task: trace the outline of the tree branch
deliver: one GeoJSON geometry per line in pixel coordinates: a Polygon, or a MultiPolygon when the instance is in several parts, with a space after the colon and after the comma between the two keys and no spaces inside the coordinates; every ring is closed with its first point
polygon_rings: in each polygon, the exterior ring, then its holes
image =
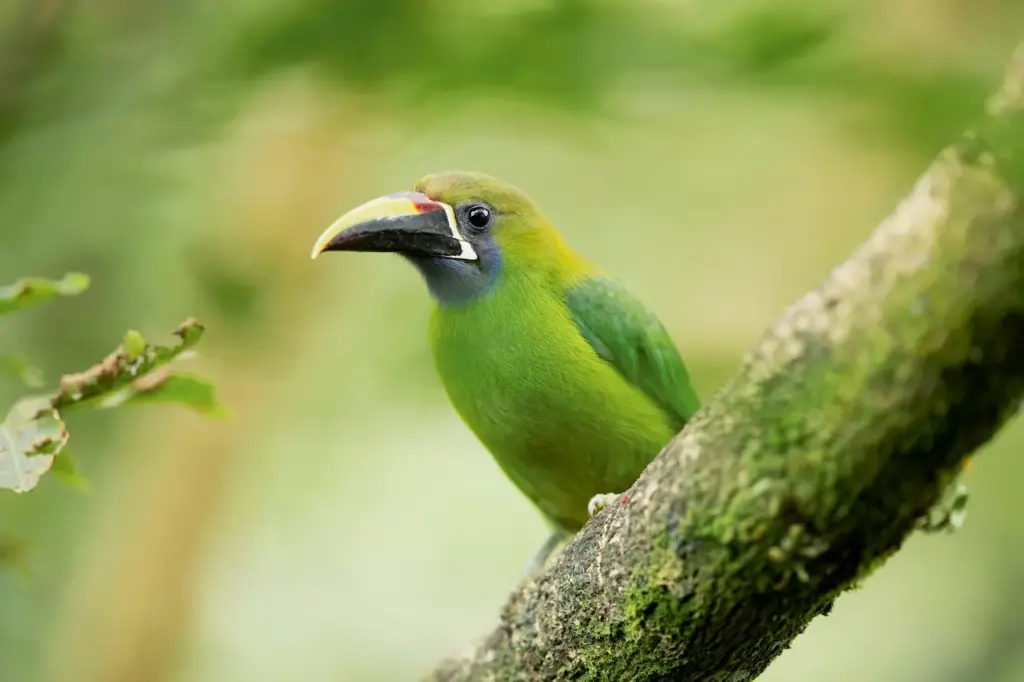
{"type": "Polygon", "coordinates": [[[736,682],[757,677],[833,600],[896,550],[957,474],[965,458],[994,434],[1015,411],[1024,387],[1024,62],[1022,45],[980,124],[940,155],[903,203],[845,263],[816,289],[789,307],[748,356],[739,372],[647,468],[622,503],[610,506],[584,527],[546,572],[520,586],[504,609],[500,625],[477,646],[433,671],[432,680],[676,680],[700,682],[736,682]]]}

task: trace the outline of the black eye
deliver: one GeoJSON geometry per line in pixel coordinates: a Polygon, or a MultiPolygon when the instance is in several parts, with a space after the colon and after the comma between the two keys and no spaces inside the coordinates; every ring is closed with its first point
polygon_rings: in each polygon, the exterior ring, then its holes
{"type": "Polygon", "coordinates": [[[488,207],[484,205],[474,205],[469,208],[466,213],[467,220],[471,226],[477,229],[484,229],[491,223],[492,217],[492,210],[488,207]]]}

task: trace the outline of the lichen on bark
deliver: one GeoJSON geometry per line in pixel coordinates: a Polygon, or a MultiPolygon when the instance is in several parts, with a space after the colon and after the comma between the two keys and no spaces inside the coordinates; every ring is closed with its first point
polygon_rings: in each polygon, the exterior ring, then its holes
{"type": "Polygon", "coordinates": [[[620,504],[611,504],[585,526],[545,571],[520,585],[505,607],[498,627],[466,652],[443,663],[430,675],[432,680],[672,680],[702,682],[736,682],[755,678],[843,591],[865,577],[900,545],[956,476],[969,454],[990,439],[1017,409],[1024,387],[1024,188],[1024,51],[1021,47],[1009,67],[1005,83],[975,127],[941,153],[906,198],[859,249],[814,290],[790,306],[747,357],[739,371],[647,468],[620,504]]]}

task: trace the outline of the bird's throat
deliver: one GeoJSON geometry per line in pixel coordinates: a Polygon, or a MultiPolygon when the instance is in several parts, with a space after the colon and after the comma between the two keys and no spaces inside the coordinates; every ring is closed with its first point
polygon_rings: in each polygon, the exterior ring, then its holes
{"type": "Polygon", "coordinates": [[[407,256],[424,278],[431,296],[443,307],[457,307],[466,305],[491,291],[496,282],[501,270],[501,258],[497,249],[486,249],[478,252],[480,260],[470,261],[441,258],[425,258],[414,256],[407,256]]]}

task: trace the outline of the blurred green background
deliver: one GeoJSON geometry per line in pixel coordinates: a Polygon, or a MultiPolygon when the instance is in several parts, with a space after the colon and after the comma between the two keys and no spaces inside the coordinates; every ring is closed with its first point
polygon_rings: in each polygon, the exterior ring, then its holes
{"type": "MultiPolygon", "coordinates": [[[[130,326],[157,340],[186,315],[198,315],[209,327],[194,369],[214,379],[233,419],[223,423],[170,407],[72,415],[70,446],[93,485],[89,496],[49,479],[29,495],[0,494],[0,532],[29,537],[28,576],[0,571],[0,682],[337,682],[412,679],[489,628],[546,528],[449,407],[432,367],[425,332],[429,299],[416,273],[394,256],[340,256],[309,262],[311,242],[335,216],[367,198],[408,187],[426,172],[455,168],[487,171],[527,189],[578,249],[623,279],[671,328],[705,401],[784,306],[823,278],[891,210],[937,150],[981,110],[1024,26],[1024,4],[1016,0],[794,0],[788,1],[456,0],[5,0],[0,5],[0,282],[79,269],[94,277],[89,293],[2,320],[0,349],[29,351],[51,380],[100,359],[130,326]]],[[[1008,427],[969,472],[969,520],[956,536],[914,537],[893,561],[813,625],[763,677],[765,681],[1004,682],[1024,679],[1024,510],[1020,489],[1024,426],[1008,427]]],[[[5,405],[21,389],[0,382],[5,405]]]]}

